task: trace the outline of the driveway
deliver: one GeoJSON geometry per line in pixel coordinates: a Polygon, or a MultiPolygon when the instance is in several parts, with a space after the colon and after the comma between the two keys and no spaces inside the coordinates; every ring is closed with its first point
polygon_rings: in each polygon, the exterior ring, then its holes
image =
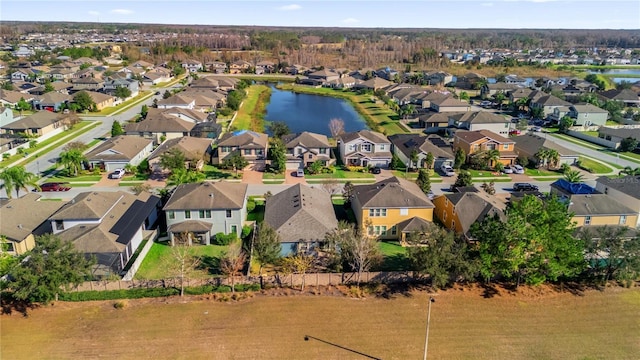
{"type": "Polygon", "coordinates": [[[120,182],[120,179],[109,179],[108,177],[108,173],[104,174],[103,173],[101,180],[100,180],[95,184],[92,186],[99,187],[118,187],[120,182]]]}
{"type": "Polygon", "coordinates": [[[243,169],[242,183],[251,184],[263,184],[262,180],[264,168],[260,165],[252,164],[243,169]]]}
{"type": "Polygon", "coordinates": [[[306,179],[305,177],[299,177],[295,176],[296,170],[287,169],[285,172],[285,184],[307,184],[306,179]]]}

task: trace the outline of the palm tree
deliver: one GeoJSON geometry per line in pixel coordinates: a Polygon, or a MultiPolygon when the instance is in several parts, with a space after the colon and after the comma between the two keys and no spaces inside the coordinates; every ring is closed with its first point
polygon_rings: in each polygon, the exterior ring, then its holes
{"type": "Polygon", "coordinates": [[[204,173],[182,169],[178,169],[173,172],[167,179],[167,186],[171,187],[173,186],[177,186],[181,184],[194,183],[198,183],[203,181],[206,177],[204,173]]]}
{"type": "Polygon", "coordinates": [[[629,166],[626,166],[625,168],[619,171],[619,174],[622,175],[640,175],[640,167],[634,169],[629,166]]]}
{"type": "Polygon", "coordinates": [[[549,161],[550,155],[549,150],[545,148],[541,148],[534,156],[537,160],[538,164],[538,166],[542,166],[547,165],[548,159],[549,161]]]}
{"type": "Polygon", "coordinates": [[[79,171],[82,167],[82,163],[87,160],[83,153],[80,150],[74,149],[61,153],[59,161],[67,170],[69,176],[77,176],[79,171]]]}
{"type": "Polygon", "coordinates": [[[530,100],[529,98],[519,98],[515,103],[520,111],[525,111],[526,108],[528,111],[528,107],[530,100]]]}
{"type": "Polygon", "coordinates": [[[499,109],[502,110],[502,104],[506,97],[504,93],[500,92],[494,95],[494,99],[497,104],[499,105],[499,109]]]}
{"type": "Polygon", "coordinates": [[[569,182],[572,183],[579,183],[583,181],[584,179],[582,174],[577,170],[568,170],[564,175],[564,179],[569,182]]]}
{"type": "Polygon", "coordinates": [[[557,168],[560,158],[560,156],[557,150],[553,149],[548,149],[547,152],[547,161],[548,159],[547,165],[547,170],[551,167],[557,168]]]}
{"type": "Polygon", "coordinates": [[[488,166],[492,167],[493,166],[499,161],[500,157],[500,153],[499,151],[494,149],[495,150],[489,150],[484,154],[484,158],[488,165],[488,166]]]}
{"type": "Polygon", "coordinates": [[[14,167],[8,168],[0,173],[0,178],[3,182],[2,187],[7,189],[7,197],[11,199],[11,188],[15,189],[17,198],[19,197],[19,193],[21,189],[28,191],[28,186],[35,187],[33,188],[39,189],[37,182],[38,178],[34,173],[27,172],[24,166],[16,166],[14,167]]]}
{"type": "Polygon", "coordinates": [[[416,111],[415,106],[412,104],[408,104],[404,106],[404,109],[403,118],[406,118],[408,114],[409,116],[414,114],[416,111]]]}

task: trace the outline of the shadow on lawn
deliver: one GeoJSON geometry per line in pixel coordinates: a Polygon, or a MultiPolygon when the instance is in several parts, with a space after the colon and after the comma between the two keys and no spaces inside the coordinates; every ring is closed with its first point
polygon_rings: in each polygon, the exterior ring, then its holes
{"type": "Polygon", "coordinates": [[[17,312],[23,315],[24,317],[28,317],[28,311],[35,309],[39,307],[39,305],[30,303],[23,301],[14,299],[13,297],[6,293],[2,293],[2,303],[1,307],[2,311],[2,314],[10,315],[17,312]]]}
{"type": "Polygon", "coordinates": [[[220,259],[209,255],[204,255],[206,256],[202,256],[200,264],[198,267],[198,270],[204,270],[210,275],[220,275],[219,269],[220,265],[220,259]]]}

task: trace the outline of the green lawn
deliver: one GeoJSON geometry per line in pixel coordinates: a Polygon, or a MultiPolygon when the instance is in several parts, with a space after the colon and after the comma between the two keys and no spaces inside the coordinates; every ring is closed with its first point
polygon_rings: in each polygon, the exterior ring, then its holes
{"type": "Polygon", "coordinates": [[[366,172],[348,171],[340,169],[336,169],[334,173],[330,174],[328,173],[309,175],[305,175],[306,178],[311,180],[316,179],[374,179],[375,177],[374,175],[366,172]]]}
{"type": "Polygon", "coordinates": [[[222,170],[215,166],[206,164],[203,168],[202,172],[203,171],[207,179],[213,180],[218,179],[237,179],[241,178],[241,172],[236,176],[234,171],[226,170],[222,170]]]}
{"type": "Polygon", "coordinates": [[[143,174],[137,173],[133,175],[128,175],[123,177],[122,180],[123,181],[145,181],[149,179],[149,174],[143,174]]]}
{"type": "Polygon", "coordinates": [[[378,244],[383,257],[382,263],[378,265],[377,270],[384,271],[402,271],[410,269],[409,259],[407,257],[407,248],[402,246],[397,242],[380,241],[378,244]]]}
{"type": "Polygon", "coordinates": [[[470,170],[465,170],[470,172],[473,178],[498,178],[502,177],[505,178],[509,178],[508,175],[504,174],[503,173],[491,170],[478,170],[468,169],[470,170]]]}
{"type": "Polygon", "coordinates": [[[584,140],[578,139],[564,134],[554,133],[556,134],[551,134],[551,135],[582,146],[590,148],[596,150],[602,150],[607,148],[588,142],[584,140]]]}
{"type": "MultiPolygon", "coordinates": [[[[392,170],[392,174],[397,177],[406,179],[410,180],[414,180],[417,179],[419,172],[409,172],[401,170],[392,170]]],[[[432,169],[431,168],[429,178],[430,176],[430,180],[435,181],[441,180],[441,176],[436,172],[432,169]]]]}
{"type": "Polygon", "coordinates": [[[268,172],[264,172],[262,176],[263,180],[284,180],[285,178],[285,174],[283,173],[279,174],[268,172]]]}
{"type": "Polygon", "coordinates": [[[563,175],[559,172],[553,171],[544,169],[544,168],[535,169],[525,168],[525,175],[532,176],[561,176],[563,175]]]}
{"type": "Polygon", "coordinates": [[[98,112],[84,114],[84,116],[105,116],[114,114],[116,112],[124,111],[140,103],[152,95],[151,91],[145,90],[147,91],[140,91],[137,96],[122,103],[116,106],[108,107],[98,112]]]}
{"type": "Polygon", "coordinates": [[[254,200],[256,204],[255,208],[247,214],[247,221],[253,221],[260,222],[264,220],[265,204],[264,200],[254,200]]]}
{"type": "Polygon", "coordinates": [[[252,130],[257,131],[262,131],[265,129],[252,129],[252,125],[254,117],[254,113],[258,104],[260,96],[263,92],[271,90],[267,85],[252,85],[246,89],[247,95],[245,99],[243,100],[242,105],[237,112],[235,119],[233,122],[233,126],[238,129],[252,130]]]}
{"type": "Polygon", "coordinates": [[[580,168],[581,168],[591,173],[600,174],[605,174],[610,173],[615,170],[606,165],[586,157],[580,156],[579,158],[580,164],[580,168]]]}
{"type": "MultiPolygon", "coordinates": [[[[150,250],[141,265],[135,276],[136,279],[166,279],[171,277],[166,266],[172,261],[172,247],[165,243],[160,243],[156,242],[152,246],[150,250]]],[[[215,262],[229,246],[207,245],[196,245],[189,248],[193,254],[201,257],[201,265],[194,275],[193,278],[203,278],[208,277],[216,273],[215,262]]]]}
{"type": "Polygon", "coordinates": [[[101,175],[80,175],[75,177],[71,177],[60,175],[56,176],[53,176],[46,181],[53,182],[95,182],[99,181],[102,177],[101,175]]]}

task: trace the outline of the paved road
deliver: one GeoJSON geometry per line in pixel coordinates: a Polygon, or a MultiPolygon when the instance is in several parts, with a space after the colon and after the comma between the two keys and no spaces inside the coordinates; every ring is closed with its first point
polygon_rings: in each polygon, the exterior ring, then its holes
{"type": "Polygon", "coordinates": [[[599,151],[583,146],[574,143],[552,135],[545,133],[538,133],[541,134],[551,141],[560,145],[568,149],[592,158],[610,163],[619,165],[623,167],[630,166],[628,167],[635,168],[640,167],[640,164],[637,162],[630,161],[610,154],[599,151]]]}

